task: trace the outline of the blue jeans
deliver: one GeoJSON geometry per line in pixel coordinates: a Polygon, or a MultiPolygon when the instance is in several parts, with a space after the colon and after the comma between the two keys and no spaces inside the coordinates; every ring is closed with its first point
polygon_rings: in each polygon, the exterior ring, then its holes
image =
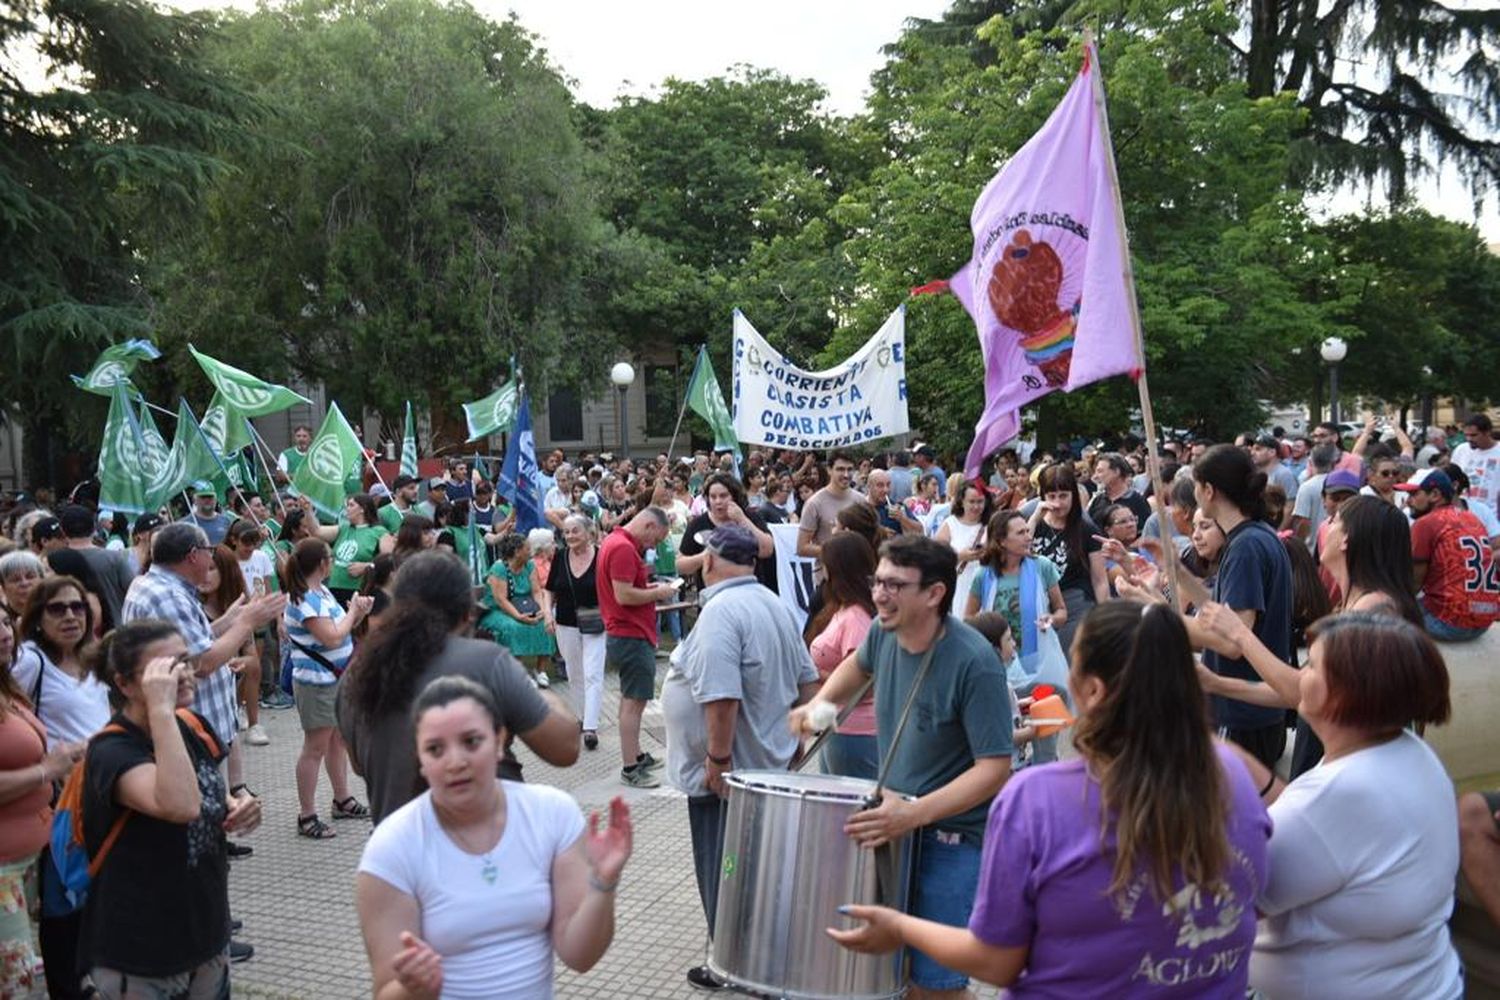
{"type": "Polygon", "coordinates": [[[682,618],[680,609],[667,612],[659,612],[658,617],[658,622],[665,625],[668,632],[676,642],[680,643],[683,639],[682,618]]]}
{"type": "MultiPolygon", "coordinates": [[[[910,912],[917,917],[956,927],[967,927],[977,888],[981,863],[981,846],[947,832],[928,828],[921,831],[917,846],[916,875],[910,912]]],[[[967,986],[969,977],[937,963],[919,950],[912,947],[909,974],[913,984],[929,990],[958,990],[967,986]]]]}
{"type": "Polygon", "coordinates": [[[873,781],[877,779],[880,762],[876,735],[856,735],[836,733],[829,737],[822,750],[821,771],[826,774],[863,778],[873,781]]]}
{"type": "Polygon", "coordinates": [[[716,795],[703,796],[688,797],[688,809],[695,875],[702,904],[704,908],[710,940],[713,936],[724,840],[724,802],[716,795]]]}
{"type": "Polygon", "coordinates": [[[1433,639],[1449,642],[1461,642],[1475,639],[1484,634],[1487,628],[1465,628],[1451,625],[1435,617],[1424,606],[1422,613],[1426,630],[1433,639]]]}

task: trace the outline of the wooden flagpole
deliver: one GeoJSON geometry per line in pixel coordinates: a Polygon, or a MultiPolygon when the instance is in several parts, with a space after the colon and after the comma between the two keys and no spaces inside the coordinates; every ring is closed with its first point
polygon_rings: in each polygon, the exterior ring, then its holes
{"type": "Polygon", "coordinates": [[[667,453],[668,461],[668,469],[670,472],[672,456],[678,434],[688,406],[688,398],[690,394],[692,385],[692,377],[697,375],[698,356],[695,356],[695,365],[689,383],[687,391],[685,391],[684,396],[669,444],[667,453]]]}
{"type": "Polygon", "coordinates": [[[1162,476],[1154,414],[1147,381],[1144,342],[1123,210],[1123,202],[1114,155],[1095,37],[1092,29],[1086,27],[1082,33],[1098,124],[1101,131],[1114,211],[1130,319],[1137,353],[1137,369],[1132,374],[1137,385],[1148,452],[1148,470],[1156,501],[1156,510],[1162,526],[1162,553],[1168,581],[1172,606],[1178,613],[1182,611],[1180,590],[1178,584],[1178,555],[1167,508],[1168,497],[1162,476]]]}

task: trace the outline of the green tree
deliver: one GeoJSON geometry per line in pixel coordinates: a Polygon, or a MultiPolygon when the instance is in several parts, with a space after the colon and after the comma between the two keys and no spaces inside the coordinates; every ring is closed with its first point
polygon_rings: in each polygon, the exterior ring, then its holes
{"type": "Polygon", "coordinates": [[[52,482],[61,474],[56,462],[67,442],[95,441],[104,415],[100,403],[83,404],[67,381],[68,372],[83,372],[107,343],[151,333],[149,303],[138,280],[142,251],[157,228],[194,211],[210,184],[230,173],[228,158],[245,143],[260,106],[231,84],[203,57],[214,23],[205,13],[167,13],[142,0],[13,0],[0,11],[0,50],[17,59],[0,66],[0,336],[7,362],[0,370],[0,396],[26,432],[27,474],[33,481],[52,482]]]}
{"type": "Polygon", "coordinates": [[[552,382],[597,379],[613,338],[599,313],[633,282],[637,256],[600,217],[575,105],[545,54],[515,21],[491,22],[466,4],[416,0],[308,0],[230,20],[215,58],[278,113],[267,124],[263,149],[239,162],[240,174],[217,189],[201,220],[163,248],[157,271],[162,327],[273,375],[290,369],[324,383],[351,413],[368,404],[394,416],[409,397],[447,413],[486,392],[518,357],[536,395],[552,382]]]}

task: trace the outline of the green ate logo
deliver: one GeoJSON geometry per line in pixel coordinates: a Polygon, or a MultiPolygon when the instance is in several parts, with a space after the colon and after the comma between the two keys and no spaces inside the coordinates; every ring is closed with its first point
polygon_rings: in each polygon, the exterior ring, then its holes
{"type": "Polygon", "coordinates": [[[222,382],[216,382],[216,386],[233,405],[242,410],[252,410],[257,409],[271,402],[273,397],[272,392],[265,388],[237,383],[226,379],[222,382]]]}
{"type": "Polygon", "coordinates": [[[343,453],[336,438],[331,435],[321,438],[313,444],[308,453],[305,462],[314,478],[331,485],[341,485],[346,471],[343,453]]]}

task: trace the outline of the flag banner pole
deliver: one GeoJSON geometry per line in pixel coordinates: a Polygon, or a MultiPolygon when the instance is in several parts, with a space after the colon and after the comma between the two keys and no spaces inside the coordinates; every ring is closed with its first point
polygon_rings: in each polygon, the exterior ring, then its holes
{"type": "Polygon", "coordinates": [[[255,443],[255,451],[267,476],[273,487],[272,493],[282,513],[283,519],[287,517],[288,512],[284,502],[281,497],[281,490],[275,488],[275,475],[268,461],[271,450],[251,421],[247,417],[246,425],[250,432],[255,443]]]}
{"type": "Polygon", "coordinates": [[[1106,102],[1095,37],[1092,29],[1085,27],[1083,34],[1086,57],[1093,61],[1092,88],[1094,106],[1105,141],[1103,149],[1116,219],[1116,231],[1120,244],[1120,257],[1128,308],[1137,357],[1137,370],[1132,374],[1137,385],[1148,454],[1148,469],[1157,514],[1161,522],[1162,553],[1172,607],[1181,615],[1182,604],[1178,578],[1179,560],[1168,504],[1169,499],[1163,478],[1153,408],[1147,380],[1144,342],[1123,210],[1123,202],[1108,119],[1106,102]]]}
{"type": "MultiPolygon", "coordinates": [[[[667,451],[668,465],[670,470],[675,445],[685,413],[688,407],[688,400],[691,393],[692,376],[690,376],[688,387],[685,391],[684,395],[669,443],[669,447],[667,451]]],[[[697,363],[695,359],[694,374],[696,374],[697,363]]]]}
{"type": "Polygon", "coordinates": [[[374,474],[377,481],[386,488],[388,495],[391,489],[380,474],[374,460],[366,449],[361,445],[361,457],[374,474]]]}

